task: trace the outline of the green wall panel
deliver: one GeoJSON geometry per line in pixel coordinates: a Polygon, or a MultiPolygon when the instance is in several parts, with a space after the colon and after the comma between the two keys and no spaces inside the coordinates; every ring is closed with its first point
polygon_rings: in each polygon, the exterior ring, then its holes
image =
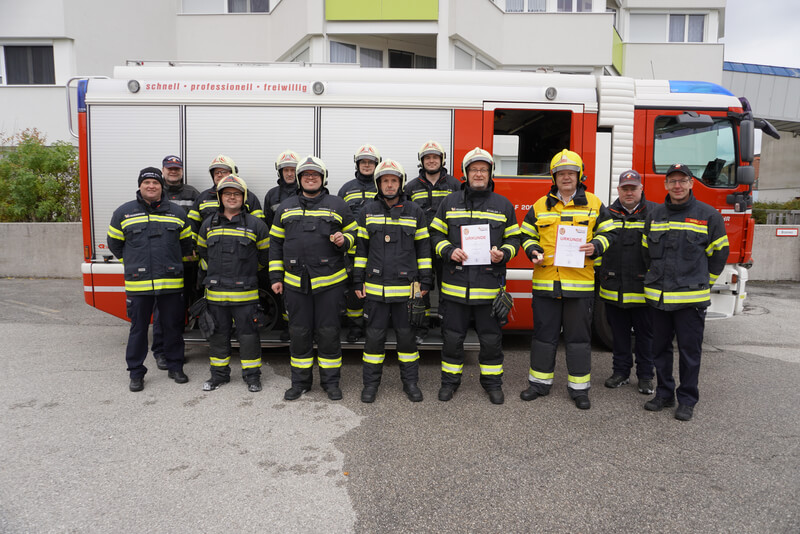
{"type": "Polygon", "coordinates": [[[623,69],[624,61],[624,48],[623,43],[618,33],[615,28],[612,28],[612,37],[613,41],[612,48],[612,64],[620,75],[624,75],[623,69]]]}
{"type": "Polygon", "coordinates": [[[438,20],[438,0],[326,0],[326,20],[333,21],[366,21],[389,20],[438,20]]]}

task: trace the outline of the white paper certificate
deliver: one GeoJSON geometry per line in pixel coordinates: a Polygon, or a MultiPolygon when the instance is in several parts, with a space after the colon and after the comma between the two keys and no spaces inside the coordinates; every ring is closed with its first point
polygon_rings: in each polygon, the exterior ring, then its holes
{"type": "Polygon", "coordinates": [[[586,258],[585,252],[578,249],[587,242],[588,228],[584,226],[576,226],[558,225],[557,236],[554,264],[555,266],[566,267],[580,268],[584,267],[586,258]]]}
{"type": "Polygon", "coordinates": [[[466,225],[461,227],[461,248],[467,255],[467,259],[461,263],[464,265],[487,265],[491,263],[490,242],[490,228],[488,224],[479,224],[477,225],[466,225]]]}

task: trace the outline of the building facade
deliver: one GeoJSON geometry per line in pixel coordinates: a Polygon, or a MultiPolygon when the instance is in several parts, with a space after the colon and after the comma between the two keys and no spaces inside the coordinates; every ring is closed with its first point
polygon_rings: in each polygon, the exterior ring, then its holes
{"type": "Polygon", "coordinates": [[[346,63],[365,68],[406,68],[531,70],[662,79],[688,79],[722,83],[724,0],[143,0],[128,3],[99,0],[42,0],[35,2],[0,0],[0,136],[35,127],[47,135],[49,141],[72,139],[68,131],[65,86],[71,78],[81,76],[111,76],[113,67],[131,61],[169,61],[207,63],[258,63],[291,62],[302,64],[346,63]]]}

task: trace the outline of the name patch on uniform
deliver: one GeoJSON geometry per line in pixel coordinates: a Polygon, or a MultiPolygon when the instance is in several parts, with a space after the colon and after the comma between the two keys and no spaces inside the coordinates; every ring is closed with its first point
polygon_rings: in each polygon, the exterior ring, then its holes
{"type": "Polygon", "coordinates": [[[686,219],[685,217],[685,222],[686,222],[698,225],[704,226],[708,225],[706,220],[700,220],[692,218],[687,217],[686,219]]]}

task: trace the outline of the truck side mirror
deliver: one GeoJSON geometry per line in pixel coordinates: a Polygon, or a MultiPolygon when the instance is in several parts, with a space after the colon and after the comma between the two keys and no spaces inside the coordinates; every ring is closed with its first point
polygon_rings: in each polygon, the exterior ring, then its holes
{"type": "Polygon", "coordinates": [[[740,152],[742,161],[752,162],[754,158],[754,149],[755,145],[754,132],[754,121],[750,119],[740,121],[740,152]]]}
{"type": "Polygon", "coordinates": [[[737,169],[736,178],[737,184],[742,185],[753,185],[755,180],[755,170],[754,166],[750,165],[751,166],[739,166],[737,169]]]}

